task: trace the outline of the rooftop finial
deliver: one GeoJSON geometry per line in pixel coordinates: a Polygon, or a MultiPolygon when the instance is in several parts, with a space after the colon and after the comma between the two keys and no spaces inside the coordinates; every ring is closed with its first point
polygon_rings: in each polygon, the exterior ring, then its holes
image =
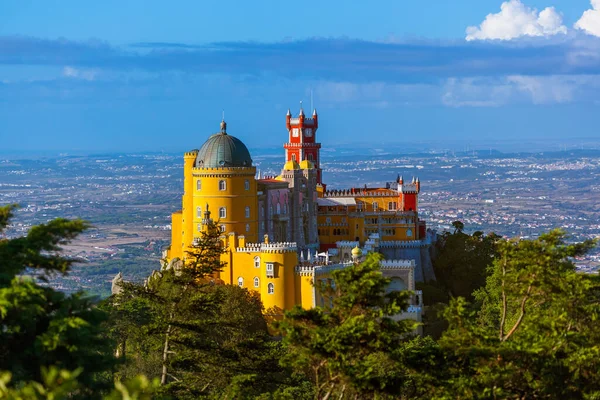
{"type": "Polygon", "coordinates": [[[300,104],[300,111],[299,115],[302,116],[304,116],[303,106],[302,103],[303,103],[301,99],[300,104]]]}
{"type": "Polygon", "coordinates": [[[221,132],[222,134],[226,134],[226,130],[227,124],[224,120],[224,110],[223,112],[223,118],[220,124],[221,132]]]}

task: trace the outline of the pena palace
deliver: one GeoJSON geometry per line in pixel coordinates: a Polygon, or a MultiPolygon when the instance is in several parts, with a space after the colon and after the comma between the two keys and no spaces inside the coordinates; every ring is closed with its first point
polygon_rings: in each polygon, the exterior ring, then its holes
{"type": "Polygon", "coordinates": [[[415,282],[435,279],[430,256],[431,243],[435,235],[418,216],[418,198],[421,187],[419,179],[405,181],[400,176],[380,187],[357,186],[341,190],[328,190],[323,178],[320,155],[321,145],[317,140],[319,118],[316,109],[307,117],[301,107],[296,117],[288,110],[285,121],[288,140],[284,145],[285,160],[279,176],[261,177],[245,144],[228,132],[225,121],[221,122],[220,131],[209,137],[200,148],[184,154],[184,190],[181,210],[172,214],[172,233],[171,244],[164,253],[168,263],[183,262],[208,221],[216,221],[222,232],[221,239],[225,250],[222,256],[225,266],[216,278],[223,282],[256,291],[267,310],[287,310],[297,305],[307,308],[329,305],[332,299],[319,295],[315,283],[320,280],[332,284],[330,276],[335,269],[351,268],[369,252],[379,252],[386,258],[381,263],[381,272],[392,280],[388,290],[410,290],[414,292],[409,309],[400,317],[421,320],[423,295],[415,289],[415,282]]]}

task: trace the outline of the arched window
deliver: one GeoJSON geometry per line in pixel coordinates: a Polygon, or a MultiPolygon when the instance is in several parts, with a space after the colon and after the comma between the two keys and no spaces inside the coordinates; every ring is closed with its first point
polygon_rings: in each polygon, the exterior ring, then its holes
{"type": "Polygon", "coordinates": [[[373,211],[377,211],[378,209],[378,204],[377,202],[373,202],[373,211]]]}
{"type": "Polygon", "coordinates": [[[250,190],[250,182],[249,180],[245,180],[244,184],[245,186],[245,190],[250,190]]]}
{"type": "Polygon", "coordinates": [[[254,266],[255,268],[259,268],[260,266],[260,258],[261,257],[258,256],[254,257],[254,266]]]}
{"type": "Polygon", "coordinates": [[[250,208],[251,207],[247,206],[245,208],[245,216],[246,218],[250,218],[250,208]]]}
{"type": "Polygon", "coordinates": [[[244,283],[244,281],[243,277],[239,277],[238,280],[238,285],[241,287],[243,287],[244,283]]]}
{"type": "Polygon", "coordinates": [[[225,225],[221,225],[220,228],[221,228],[221,232],[226,232],[226,227],[225,225]]]}
{"type": "Polygon", "coordinates": [[[199,178],[197,181],[197,190],[200,191],[201,189],[201,185],[202,187],[201,182],[201,181],[199,178]]]}
{"type": "Polygon", "coordinates": [[[226,218],[226,209],[225,207],[221,207],[219,210],[219,218],[223,219],[226,218]]]}
{"type": "Polygon", "coordinates": [[[222,191],[226,190],[226,181],[224,180],[220,180],[219,183],[219,190],[222,191]]]}
{"type": "Polygon", "coordinates": [[[406,233],[407,237],[412,237],[413,235],[413,233],[411,229],[407,229],[406,233]]]}
{"type": "Polygon", "coordinates": [[[276,206],[276,213],[278,216],[281,212],[281,207],[279,203],[277,203],[276,206]]]}
{"type": "Polygon", "coordinates": [[[249,232],[250,230],[250,225],[248,224],[246,224],[246,232],[249,232]]]}
{"type": "Polygon", "coordinates": [[[292,161],[298,161],[296,159],[296,155],[294,154],[292,154],[292,161]]]}
{"type": "Polygon", "coordinates": [[[274,285],[273,283],[269,283],[268,286],[268,294],[274,294],[274,285]]]}
{"type": "Polygon", "coordinates": [[[254,287],[257,288],[259,287],[260,283],[259,279],[258,277],[254,277],[254,287]]]}
{"type": "Polygon", "coordinates": [[[202,217],[202,209],[201,207],[197,207],[197,217],[200,218],[202,217]]]}
{"type": "Polygon", "coordinates": [[[308,160],[312,162],[313,160],[313,155],[312,154],[308,154],[308,160]]]}

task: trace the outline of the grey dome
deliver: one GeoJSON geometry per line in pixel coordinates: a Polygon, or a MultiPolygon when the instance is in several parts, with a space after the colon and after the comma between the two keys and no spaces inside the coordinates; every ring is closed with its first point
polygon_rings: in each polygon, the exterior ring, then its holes
{"type": "Polygon", "coordinates": [[[195,167],[206,168],[229,167],[252,167],[252,160],[249,151],[242,141],[235,137],[227,134],[222,125],[222,131],[211,136],[201,147],[196,158],[195,167]]]}

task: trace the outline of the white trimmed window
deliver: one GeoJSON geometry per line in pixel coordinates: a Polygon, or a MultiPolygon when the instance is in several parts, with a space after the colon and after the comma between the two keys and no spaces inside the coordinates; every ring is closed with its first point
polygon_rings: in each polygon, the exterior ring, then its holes
{"type": "Polygon", "coordinates": [[[250,225],[248,224],[246,224],[246,232],[249,232],[250,230],[250,225]]]}
{"type": "Polygon", "coordinates": [[[197,231],[200,232],[202,231],[202,224],[198,224],[197,227],[197,231]]]}
{"type": "Polygon", "coordinates": [[[221,228],[221,232],[225,232],[226,230],[226,226],[225,225],[221,225],[220,228],[221,228]]]}
{"type": "Polygon", "coordinates": [[[268,294],[274,294],[274,285],[273,283],[269,283],[268,286],[268,294]]]}
{"type": "Polygon", "coordinates": [[[246,218],[250,218],[250,208],[251,207],[247,206],[245,208],[245,216],[246,218]]]}
{"type": "Polygon", "coordinates": [[[222,191],[226,190],[226,181],[224,180],[220,180],[219,183],[219,190],[222,191]]]}
{"type": "Polygon", "coordinates": [[[238,280],[238,285],[241,287],[243,287],[244,283],[244,281],[243,277],[239,277],[238,280]]]}
{"type": "Polygon", "coordinates": [[[202,209],[201,207],[197,207],[197,217],[200,218],[202,217],[202,209]]]}
{"type": "Polygon", "coordinates": [[[373,211],[377,211],[378,209],[378,204],[377,202],[373,202],[373,211]]]}
{"type": "Polygon", "coordinates": [[[260,266],[260,257],[256,256],[255,258],[254,256],[254,266],[255,268],[259,268],[260,266]]]}
{"type": "Polygon", "coordinates": [[[245,186],[245,190],[250,190],[250,182],[249,180],[245,180],[244,184],[245,186]]]}
{"type": "Polygon", "coordinates": [[[266,263],[266,276],[269,277],[274,277],[274,263],[266,263]]]}
{"type": "Polygon", "coordinates": [[[227,213],[226,211],[226,207],[221,207],[219,210],[219,218],[223,219],[226,218],[227,213]]]}
{"type": "Polygon", "coordinates": [[[260,282],[258,277],[254,277],[254,287],[257,288],[260,286],[260,282]]]}
{"type": "Polygon", "coordinates": [[[201,189],[201,181],[199,178],[196,183],[197,183],[197,190],[200,191],[201,189]]]}

